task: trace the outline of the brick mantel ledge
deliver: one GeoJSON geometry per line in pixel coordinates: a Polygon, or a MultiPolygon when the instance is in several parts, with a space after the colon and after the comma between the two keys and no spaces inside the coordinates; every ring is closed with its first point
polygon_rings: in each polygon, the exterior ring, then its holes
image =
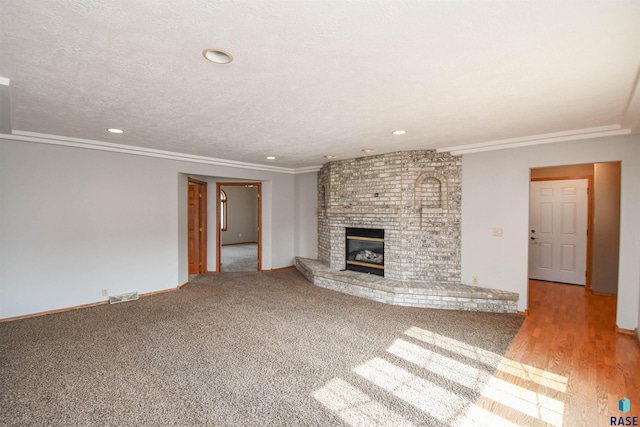
{"type": "Polygon", "coordinates": [[[364,214],[374,213],[381,214],[397,215],[400,213],[401,209],[397,207],[366,206],[365,206],[360,206],[356,207],[349,207],[327,208],[318,208],[316,213],[323,214],[328,216],[335,215],[364,214]]]}

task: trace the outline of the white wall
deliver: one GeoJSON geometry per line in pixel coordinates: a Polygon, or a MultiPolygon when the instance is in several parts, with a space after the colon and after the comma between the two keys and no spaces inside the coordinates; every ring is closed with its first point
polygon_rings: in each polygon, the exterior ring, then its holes
{"type": "Polygon", "coordinates": [[[462,212],[462,282],[470,284],[473,275],[479,276],[479,285],[520,293],[519,310],[527,309],[527,290],[529,180],[530,168],[570,164],[622,161],[620,254],[617,323],[620,328],[635,329],[639,323],[640,271],[638,264],[640,255],[640,139],[637,135],[560,143],[469,154],[463,155],[462,212]],[[503,227],[504,237],[492,237],[493,227],[503,227]]]}
{"type": "Polygon", "coordinates": [[[143,293],[173,288],[188,281],[186,244],[187,204],[187,175],[212,176],[263,181],[263,269],[292,266],[294,254],[294,175],[289,174],[210,165],[51,145],[5,140],[0,140],[0,319],[102,301],[101,288],[108,288],[111,294],[135,290],[143,293]]]}
{"type": "Polygon", "coordinates": [[[295,255],[310,258],[317,258],[318,254],[318,236],[317,213],[317,197],[318,175],[317,171],[311,173],[299,174],[295,176],[294,182],[295,188],[295,230],[296,230],[294,247],[295,255]]]}

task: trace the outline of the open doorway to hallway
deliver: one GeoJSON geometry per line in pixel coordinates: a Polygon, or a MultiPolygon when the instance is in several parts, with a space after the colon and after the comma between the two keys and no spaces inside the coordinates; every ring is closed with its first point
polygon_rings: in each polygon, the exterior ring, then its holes
{"type": "Polygon", "coordinates": [[[217,226],[217,271],[226,272],[261,271],[261,182],[218,182],[216,191],[217,201],[217,216],[219,220],[217,226]]]}
{"type": "Polygon", "coordinates": [[[586,290],[597,294],[617,295],[620,221],[620,188],[621,162],[606,162],[531,169],[529,241],[529,278],[548,281],[584,285],[586,290]],[[588,193],[579,195],[586,188],[588,193]]]}

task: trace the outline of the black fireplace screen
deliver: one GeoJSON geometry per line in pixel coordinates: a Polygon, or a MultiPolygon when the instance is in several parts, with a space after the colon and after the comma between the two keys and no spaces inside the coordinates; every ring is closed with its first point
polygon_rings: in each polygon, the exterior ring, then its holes
{"type": "Polygon", "coordinates": [[[346,269],[351,270],[384,276],[384,230],[380,229],[346,228],[346,269]]]}

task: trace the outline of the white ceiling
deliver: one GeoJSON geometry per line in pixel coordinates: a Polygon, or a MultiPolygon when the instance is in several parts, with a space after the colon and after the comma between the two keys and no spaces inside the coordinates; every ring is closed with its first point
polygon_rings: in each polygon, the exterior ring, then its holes
{"type": "Polygon", "coordinates": [[[34,133],[107,142],[294,169],[322,164],[327,153],[346,158],[361,156],[363,148],[374,148],[374,154],[399,150],[453,147],[512,139],[528,141],[533,135],[614,130],[640,132],[635,115],[640,98],[636,93],[640,58],[640,1],[318,1],[250,1],[160,0],[133,2],[129,0],[2,0],[0,7],[0,81],[10,81],[12,132],[34,133]],[[224,48],[235,56],[231,65],[215,65],[202,58],[203,48],[224,48]],[[107,134],[106,127],[121,127],[127,132],[122,135],[107,134]],[[405,136],[392,136],[392,130],[407,129],[405,136]]]}

